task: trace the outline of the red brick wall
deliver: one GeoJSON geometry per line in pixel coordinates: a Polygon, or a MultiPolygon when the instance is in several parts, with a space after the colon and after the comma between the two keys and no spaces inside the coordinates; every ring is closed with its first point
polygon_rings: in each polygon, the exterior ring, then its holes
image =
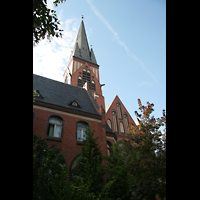
{"type": "Polygon", "coordinates": [[[107,155],[106,133],[105,128],[105,115],[103,121],[103,123],[89,120],[85,120],[81,118],[77,117],[68,116],[63,114],[58,113],[47,110],[41,110],[37,108],[33,108],[34,113],[35,112],[33,124],[33,132],[34,134],[43,138],[47,138],[48,119],[49,115],[55,114],[61,116],[64,120],[64,126],[63,137],[61,137],[61,142],[57,141],[46,140],[49,147],[52,144],[54,144],[64,152],[66,151],[65,157],[67,165],[69,171],[70,164],[72,160],[76,155],[76,153],[80,153],[81,149],[81,145],[77,144],[76,133],[76,124],[78,120],[89,122],[87,123],[91,124],[91,130],[95,130],[94,137],[95,139],[98,135],[99,136],[99,140],[98,140],[100,148],[102,152],[103,156],[107,155]]]}
{"type": "Polygon", "coordinates": [[[88,69],[89,69],[91,73],[91,77],[93,76],[94,78],[90,80],[94,80],[95,82],[96,91],[91,91],[94,95],[94,93],[100,97],[95,97],[96,100],[99,106],[102,106],[104,109],[105,111],[105,105],[104,96],[102,96],[102,92],[99,78],[99,67],[96,65],[86,62],[83,61],[76,58],[73,58],[73,69],[72,71],[74,72],[74,61],[78,62],[83,64],[83,66],[78,69],[75,73],[72,74],[71,81],[71,85],[77,86],[78,84],[78,76],[80,75],[79,72],[83,73],[82,72],[83,68],[88,69]],[[98,70],[98,79],[97,79],[95,74],[94,74],[92,69],[90,67],[94,68],[98,70]],[[87,66],[88,68],[85,67],[87,66]]]}

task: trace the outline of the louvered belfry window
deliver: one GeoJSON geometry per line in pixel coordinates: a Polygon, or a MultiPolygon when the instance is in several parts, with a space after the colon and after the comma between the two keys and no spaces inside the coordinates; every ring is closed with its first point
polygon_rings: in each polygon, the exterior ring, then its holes
{"type": "Polygon", "coordinates": [[[92,80],[90,85],[90,89],[95,91],[96,89],[95,84],[95,82],[96,81],[92,80]]]}
{"type": "Polygon", "coordinates": [[[87,81],[89,84],[90,86],[91,79],[91,75],[90,70],[87,70],[87,81]]]}
{"type": "Polygon", "coordinates": [[[96,91],[96,85],[94,80],[91,80],[91,72],[88,68],[87,71],[84,67],[82,71],[82,77],[80,74],[78,77],[78,86],[83,87],[83,86],[86,82],[87,81],[88,86],[89,84],[89,89],[95,91],[96,91]]]}
{"type": "Polygon", "coordinates": [[[82,77],[80,76],[78,76],[78,86],[82,87],[83,86],[82,81],[82,77]]]}
{"type": "Polygon", "coordinates": [[[83,86],[86,81],[86,70],[87,69],[83,68],[83,72],[82,75],[83,73],[82,77],[83,81],[83,86]]]}

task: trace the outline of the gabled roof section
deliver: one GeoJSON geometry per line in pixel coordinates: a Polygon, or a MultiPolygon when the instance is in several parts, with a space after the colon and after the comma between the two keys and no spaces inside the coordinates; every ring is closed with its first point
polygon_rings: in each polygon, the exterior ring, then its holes
{"type": "MultiPolygon", "coordinates": [[[[112,106],[114,102],[115,106],[117,102],[119,102],[121,106],[121,109],[123,110],[122,108],[124,108],[124,110],[131,118],[133,121],[134,121],[131,116],[129,112],[128,112],[126,108],[118,96],[117,94],[114,99],[106,108],[106,113],[110,112],[109,109],[114,106],[112,106]]],[[[122,114],[123,116],[123,113],[122,114]]]]}
{"type": "Polygon", "coordinates": [[[89,47],[86,33],[84,25],[83,20],[82,20],[75,42],[72,54],[72,56],[74,56],[80,59],[82,59],[86,61],[88,61],[92,63],[97,64],[95,56],[93,50],[90,51],[89,47]]]}
{"type": "Polygon", "coordinates": [[[90,98],[88,93],[85,89],[75,86],[60,82],[50,79],[37,75],[33,74],[33,90],[38,90],[42,94],[43,98],[37,98],[35,103],[38,103],[37,102],[55,106],[66,109],[71,110],[77,111],[81,113],[90,114],[97,116],[101,116],[98,112],[90,98]],[[80,106],[72,106],[73,102],[75,102],[80,106]]]}

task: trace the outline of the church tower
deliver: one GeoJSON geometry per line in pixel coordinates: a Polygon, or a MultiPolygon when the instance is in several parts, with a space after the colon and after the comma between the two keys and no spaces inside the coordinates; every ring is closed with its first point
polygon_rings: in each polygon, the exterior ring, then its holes
{"type": "Polygon", "coordinates": [[[73,50],[69,59],[69,61],[66,69],[63,76],[64,78],[64,82],[72,85],[85,88],[85,89],[90,91],[92,95],[96,100],[97,103],[100,108],[101,105],[105,111],[105,104],[104,97],[102,94],[102,88],[101,90],[102,85],[100,84],[99,69],[99,65],[98,65],[92,47],[90,50],[88,43],[85,29],[83,20],[83,16],[82,19],[78,33],[77,37],[76,38],[73,50]]]}

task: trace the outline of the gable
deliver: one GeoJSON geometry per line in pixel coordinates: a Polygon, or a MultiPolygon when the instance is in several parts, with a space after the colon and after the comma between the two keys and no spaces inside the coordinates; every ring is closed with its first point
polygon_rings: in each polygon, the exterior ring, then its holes
{"type": "MultiPolygon", "coordinates": [[[[134,121],[126,108],[118,96],[116,95],[113,101],[107,106],[106,111],[106,120],[109,119],[112,121],[112,131],[113,129],[113,117],[112,112],[115,111],[117,118],[117,124],[119,130],[120,128],[120,122],[122,122],[125,128],[126,123],[127,123],[125,119],[127,114],[128,119],[128,123],[130,123],[136,125],[134,121]],[[121,116],[120,113],[120,109],[121,111],[121,116]],[[117,105],[118,103],[119,107],[117,105]]],[[[120,132],[120,130],[117,131],[120,132]]]]}

